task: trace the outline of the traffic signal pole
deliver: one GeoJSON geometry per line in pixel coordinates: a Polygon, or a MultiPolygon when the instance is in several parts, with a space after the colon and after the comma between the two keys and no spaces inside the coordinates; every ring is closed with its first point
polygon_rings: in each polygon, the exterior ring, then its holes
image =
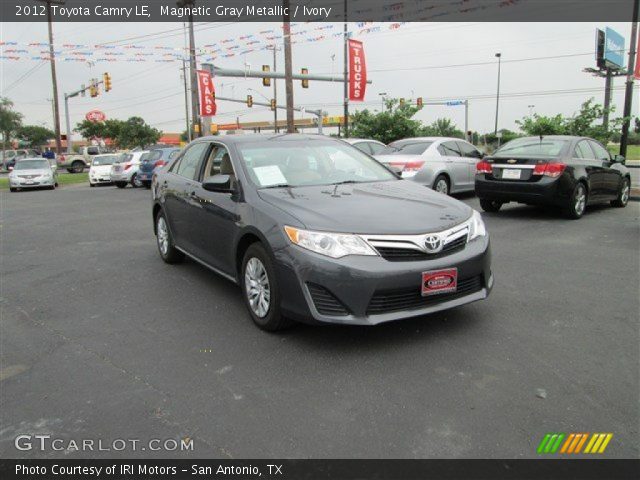
{"type": "MultiPolygon", "coordinates": [[[[95,88],[99,85],[104,83],[106,87],[107,85],[104,79],[100,81],[93,82],[88,86],[83,85],[80,89],[70,93],[64,93],[64,100],[65,116],[66,130],[67,140],[66,153],[71,155],[72,151],[71,130],[69,108],[69,99],[77,96],[87,91],[95,88]]],[[[103,78],[109,78],[108,83],[109,83],[108,87],[110,87],[104,91],[109,91],[111,87],[110,86],[110,77],[108,77],[108,73],[105,73],[103,78]]]]}

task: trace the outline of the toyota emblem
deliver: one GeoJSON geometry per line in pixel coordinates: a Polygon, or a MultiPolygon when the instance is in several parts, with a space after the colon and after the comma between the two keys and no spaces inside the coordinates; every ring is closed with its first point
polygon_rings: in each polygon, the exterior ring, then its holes
{"type": "Polygon", "coordinates": [[[429,253],[434,254],[440,252],[442,248],[442,241],[438,235],[426,235],[424,242],[425,250],[429,253]]]}

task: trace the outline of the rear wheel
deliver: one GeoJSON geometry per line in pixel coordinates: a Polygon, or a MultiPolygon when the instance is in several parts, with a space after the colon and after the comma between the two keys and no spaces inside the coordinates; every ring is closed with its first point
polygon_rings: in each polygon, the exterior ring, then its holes
{"type": "Polygon", "coordinates": [[[582,217],[584,213],[586,208],[587,198],[587,193],[586,188],[583,183],[578,183],[574,189],[570,199],[569,204],[564,211],[566,217],[570,219],[578,219],[582,217]]]}
{"type": "Polygon", "coordinates": [[[126,187],[127,183],[125,182],[115,182],[116,187],[121,189],[126,187]]]}
{"type": "Polygon", "coordinates": [[[291,325],[291,321],[283,317],[280,310],[280,292],[272,262],[264,248],[260,243],[253,243],[246,251],[243,260],[240,281],[244,301],[253,321],[259,328],[269,331],[276,331],[291,325]]]}
{"type": "Polygon", "coordinates": [[[137,188],[142,187],[143,185],[142,181],[139,178],[137,174],[134,174],[131,179],[131,183],[132,187],[137,188]]]}
{"type": "Polygon", "coordinates": [[[449,189],[450,187],[448,179],[443,175],[439,175],[436,179],[434,183],[433,189],[436,191],[445,195],[449,195],[449,189]]]}
{"type": "Polygon", "coordinates": [[[81,173],[84,171],[85,165],[82,161],[73,161],[75,162],[72,162],[70,173],[81,173]]]}
{"type": "Polygon", "coordinates": [[[146,189],[150,189],[151,187],[151,181],[143,181],[142,183],[146,189]]]}
{"type": "Polygon", "coordinates": [[[486,212],[495,213],[493,212],[498,212],[503,204],[503,203],[496,200],[485,198],[481,198],[480,201],[481,208],[486,212]]]}
{"type": "Polygon", "coordinates": [[[156,218],[156,233],[158,250],[162,259],[167,263],[172,264],[181,262],[184,258],[184,254],[175,248],[165,215],[161,209],[156,218]]]}
{"type": "Polygon", "coordinates": [[[620,208],[624,208],[627,204],[629,199],[630,193],[630,183],[628,178],[624,178],[619,192],[616,200],[611,201],[611,206],[620,208]]]}

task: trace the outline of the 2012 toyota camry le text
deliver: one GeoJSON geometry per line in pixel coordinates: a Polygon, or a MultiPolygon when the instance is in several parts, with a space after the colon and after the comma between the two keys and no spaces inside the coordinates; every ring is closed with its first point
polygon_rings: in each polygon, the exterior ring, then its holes
{"type": "Polygon", "coordinates": [[[251,318],[262,329],[275,331],[294,321],[370,325],[422,315],[485,299],[492,287],[489,238],[480,214],[463,203],[398,176],[357,148],[335,139],[294,134],[273,136],[245,135],[201,138],[193,142],[154,176],[152,186],[154,226],[160,255],[166,263],[175,263],[188,256],[239,285],[251,318]]]}

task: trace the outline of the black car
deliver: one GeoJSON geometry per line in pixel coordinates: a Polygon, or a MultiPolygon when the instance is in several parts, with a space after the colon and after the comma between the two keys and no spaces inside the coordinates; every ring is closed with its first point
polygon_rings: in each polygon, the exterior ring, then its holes
{"type": "Polygon", "coordinates": [[[475,180],[475,190],[480,200],[481,207],[488,212],[497,212],[503,204],[512,201],[532,205],[555,206],[561,208],[568,218],[576,219],[581,218],[587,205],[605,202],[610,202],[612,206],[625,207],[628,202],[631,184],[629,171],[624,164],[624,157],[618,156],[612,157],[605,147],[591,138],[568,136],[520,137],[507,143],[477,164],[475,180]]]}
{"type": "Polygon", "coordinates": [[[160,257],[169,264],[182,260],[185,254],[239,285],[253,321],[264,330],[276,330],[293,321],[370,325],[429,313],[487,298],[492,286],[489,239],[480,214],[463,203],[400,178],[366,154],[342,141],[322,136],[286,135],[245,135],[201,138],[193,142],[154,177],[152,188],[154,225],[160,257]]]}

